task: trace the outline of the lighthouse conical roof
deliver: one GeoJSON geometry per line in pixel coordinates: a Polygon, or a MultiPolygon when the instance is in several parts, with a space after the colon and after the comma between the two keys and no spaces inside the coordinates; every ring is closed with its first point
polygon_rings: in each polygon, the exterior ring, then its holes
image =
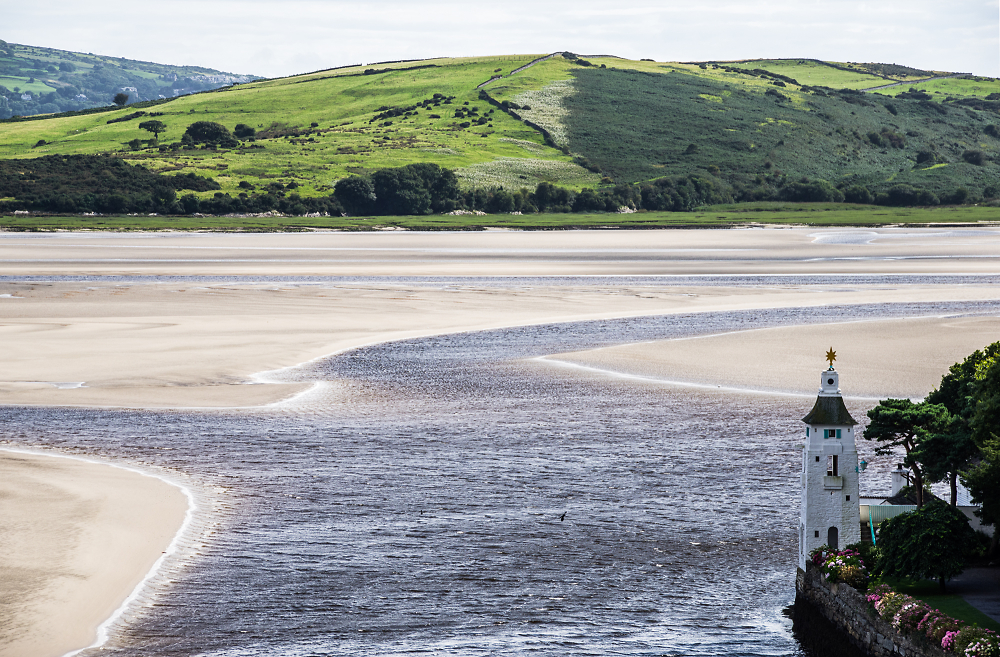
{"type": "Polygon", "coordinates": [[[836,425],[853,426],[858,424],[849,413],[841,396],[818,396],[812,410],[803,418],[803,422],[813,425],[836,425]]]}
{"type": "Polygon", "coordinates": [[[852,426],[858,424],[851,416],[844,403],[839,388],[839,375],[832,365],[833,361],[836,357],[835,352],[831,349],[827,356],[830,361],[830,367],[821,373],[821,383],[817,399],[811,412],[802,421],[814,425],[833,425],[852,426]]]}

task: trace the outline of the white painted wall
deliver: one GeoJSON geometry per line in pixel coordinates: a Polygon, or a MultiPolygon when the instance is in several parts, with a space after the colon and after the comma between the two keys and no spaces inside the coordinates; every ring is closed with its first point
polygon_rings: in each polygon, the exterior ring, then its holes
{"type": "MultiPolygon", "coordinates": [[[[804,569],[810,551],[827,543],[829,527],[836,527],[838,531],[838,550],[861,540],[859,517],[859,472],[854,427],[846,425],[808,425],[808,435],[803,449],[801,483],[801,516],[799,532],[800,544],[799,565],[804,569]],[[828,476],[828,456],[838,456],[838,478],[828,476]],[[832,437],[825,437],[825,431],[832,431],[832,437]],[[836,437],[836,430],[840,430],[840,438],[836,437]]],[[[820,396],[840,397],[839,378],[834,371],[828,370],[822,373],[820,396]],[[827,383],[832,377],[834,384],[827,383]]]]}

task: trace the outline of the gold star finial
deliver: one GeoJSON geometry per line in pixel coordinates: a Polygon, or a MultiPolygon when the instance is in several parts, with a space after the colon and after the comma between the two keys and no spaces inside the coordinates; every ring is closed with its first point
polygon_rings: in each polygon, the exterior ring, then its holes
{"type": "Polygon", "coordinates": [[[833,369],[833,363],[836,359],[836,353],[831,346],[825,357],[829,361],[830,369],[833,369]]]}

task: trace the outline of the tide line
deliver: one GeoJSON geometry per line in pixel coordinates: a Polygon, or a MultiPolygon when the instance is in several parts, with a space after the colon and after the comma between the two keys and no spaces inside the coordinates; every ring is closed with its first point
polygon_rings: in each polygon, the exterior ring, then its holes
{"type": "MultiPolygon", "coordinates": [[[[668,379],[616,371],[560,360],[546,356],[540,356],[528,360],[547,364],[553,366],[585,371],[607,377],[632,380],[655,384],[728,392],[734,392],[773,396],[801,398],[814,398],[816,393],[802,393],[773,390],[737,387],[668,379]]],[[[845,399],[866,400],[878,400],[878,397],[854,396],[845,395],[845,399]]]]}

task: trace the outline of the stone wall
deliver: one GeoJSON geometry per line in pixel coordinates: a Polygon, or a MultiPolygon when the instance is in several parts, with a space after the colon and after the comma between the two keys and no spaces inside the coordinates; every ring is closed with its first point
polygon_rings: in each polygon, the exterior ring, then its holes
{"type": "Polygon", "coordinates": [[[870,609],[864,595],[846,584],[831,584],[824,579],[820,570],[809,562],[806,572],[798,568],[796,582],[795,620],[796,633],[804,644],[820,655],[858,652],[868,657],[953,657],[953,653],[947,653],[921,636],[903,636],[870,609]],[[810,640],[811,635],[824,638],[819,642],[810,640]],[[837,638],[841,639],[840,647],[833,645],[837,638]],[[831,638],[828,625],[836,632],[831,638]]]}

